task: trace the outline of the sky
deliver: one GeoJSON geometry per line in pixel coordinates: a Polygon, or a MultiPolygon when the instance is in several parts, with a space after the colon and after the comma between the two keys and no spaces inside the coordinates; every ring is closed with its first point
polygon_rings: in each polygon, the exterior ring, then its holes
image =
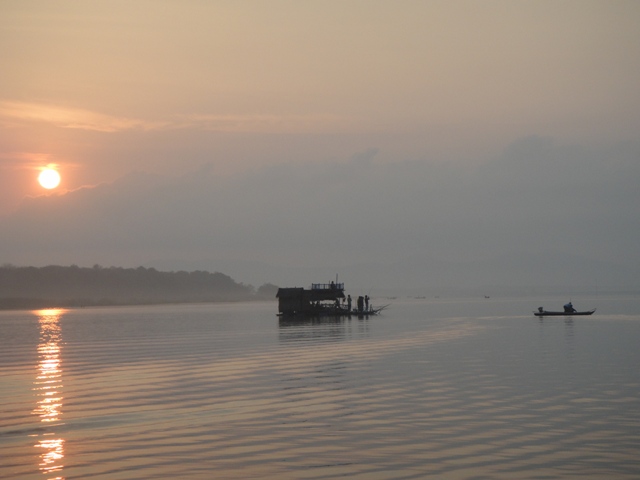
{"type": "Polygon", "coordinates": [[[3,1],[0,5],[0,263],[16,265],[145,266],[164,270],[217,270],[247,284],[307,285],[340,276],[348,284],[370,289],[401,288],[418,292],[456,286],[491,288],[545,286],[571,288],[640,288],[640,56],[639,1],[410,1],[349,0],[179,1],[3,1]],[[47,164],[59,170],[60,187],[45,191],[36,179],[47,164]]]}

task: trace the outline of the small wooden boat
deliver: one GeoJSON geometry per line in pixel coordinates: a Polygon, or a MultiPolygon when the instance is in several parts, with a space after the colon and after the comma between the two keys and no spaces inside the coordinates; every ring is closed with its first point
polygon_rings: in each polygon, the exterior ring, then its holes
{"type": "Polygon", "coordinates": [[[539,317],[548,316],[586,316],[591,315],[597,310],[593,309],[588,311],[545,311],[545,310],[533,312],[535,316],[539,317]]]}

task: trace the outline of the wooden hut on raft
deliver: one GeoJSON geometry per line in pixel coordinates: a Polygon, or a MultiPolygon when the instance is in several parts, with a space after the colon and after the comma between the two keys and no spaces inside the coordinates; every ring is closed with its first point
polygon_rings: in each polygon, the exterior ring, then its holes
{"type": "Polygon", "coordinates": [[[322,315],[340,315],[349,311],[341,305],[345,297],[343,283],[332,282],[327,284],[312,284],[310,289],[306,289],[301,287],[285,288],[279,288],[277,294],[279,316],[286,316],[301,315],[305,316],[322,315]]]}

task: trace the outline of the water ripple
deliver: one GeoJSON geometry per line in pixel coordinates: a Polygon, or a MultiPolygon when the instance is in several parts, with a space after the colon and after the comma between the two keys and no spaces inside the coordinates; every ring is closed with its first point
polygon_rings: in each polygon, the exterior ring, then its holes
{"type": "MultiPolygon", "coordinates": [[[[279,324],[268,309],[263,316],[237,308],[219,312],[213,306],[188,311],[158,308],[130,318],[129,332],[144,332],[144,322],[154,321],[153,336],[118,334],[101,325],[108,338],[91,332],[82,322],[92,322],[92,311],[57,317],[58,331],[35,326],[33,340],[0,352],[3,388],[0,403],[2,408],[0,476],[10,478],[278,478],[335,479],[344,477],[374,479],[463,478],[637,478],[640,472],[640,379],[636,368],[639,353],[624,348],[603,358],[596,348],[601,329],[576,322],[568,332],[562,324],[541,325],[524,317],[456,317],[429,320],[414,313],[373,319],[279,324]],[[42,384],[42,371],[52,375],[53,384],[42,384]],[[49,413],[56,414],[55,422],[42,422],[49,413]],[[33,390],[50,385],[54,390],[33,390]],[[180,330],[171,322],[183,322],[180,330]]],[[[121,324],[128,310],[99,311],[100,322],[121,324]]],[[[608,318],[607,329],[620,327],[620,337],[626,337],[633,323],[608,318]]],[[[0,329],[16,328],[17,323],[0,316],[0,329]]]]}

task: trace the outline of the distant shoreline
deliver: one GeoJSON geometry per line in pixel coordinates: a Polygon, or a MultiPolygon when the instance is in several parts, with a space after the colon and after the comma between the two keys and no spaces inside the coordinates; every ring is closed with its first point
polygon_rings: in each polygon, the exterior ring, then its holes
{"type": "Polygon", "coordinates": [[[98,265],[88,268],[74,266],[19,267],[7,265],[0,267],[0,310],[29,310],[51,308],[69,308],[119,306],[259,301],[274,299],[278,287],[267,283],[256,290],[253,286],[239,283],[225,274],[202,271],[161,272],[153,268],[139,268],[102,267],[98,265]]]}

